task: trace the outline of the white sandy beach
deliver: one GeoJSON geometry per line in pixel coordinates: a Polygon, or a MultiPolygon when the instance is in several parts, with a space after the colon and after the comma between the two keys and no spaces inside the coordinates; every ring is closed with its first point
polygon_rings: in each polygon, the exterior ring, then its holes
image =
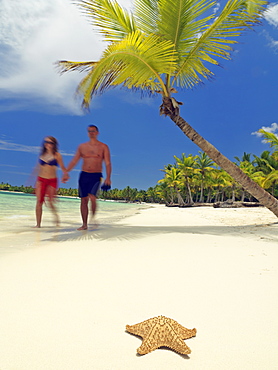
{"type": "Polygon", "coordinates": [[[0,370],[153,370],[170,369],[209,370],[269,370],[278,369],[278,297],[277,293],[278,271],[278,219],[265,208],[215,209],[211,207],[180,208],[168,208],[164,206],[155,206],[140,211],[135,215],[109,225],[102,225],[96,230],[67,234],[33,248],[5,254],[0,258],[0,370]],[[170,317],[189,329],[197,328],[197,336],[185,341],[192,351],[190,355],[180,355],[168,349],[158,349],[144,356],[138,356],[135,351],[142,343],[141,338],[127,333],[125,327],[159,315],[170,317]]]}

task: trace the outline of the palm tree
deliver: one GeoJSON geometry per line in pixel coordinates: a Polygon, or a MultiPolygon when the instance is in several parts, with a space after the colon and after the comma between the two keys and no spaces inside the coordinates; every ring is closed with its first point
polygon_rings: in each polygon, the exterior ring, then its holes
{"type": "MultiPolygon", "coordinates": [[[[252,178],[253,174],[257,171],[256,170],[254,166],[251,162],[250,154],[247,158],[245,155],[242,158],[242,162],[238,157],[234,157],[240,162],[239,164],[239,168],[245,173],[252,179],[254,180],[254,178],[252,178]]],[[[245,190],[246,189],[242,188],[241,201],[243,202],[245,198],[245,190]]],[[[245,152],[244,154],[246,154],[245,152]]]]}
{"type": "Polygon", "coordinates": [[[190,183],[191,185],[193,175],[197,173],[198,171],[195,167],[196,156],[191,155],[190,153],[187,157],[183,152],[181,158],[179,158],[176,156],[173,157],[176,159],[176,163],[181,172],[181,175],[184,177],[185,181],[185,186],[187,190],[187,199],[189,204],[193,204],[194,202],[193,201],[191,188],[190,183]]]}
{"type": "Polygon", "coordinates": [[[275,185],[277,191],[277,186],[276,186],[278,182],[278,170],[273,170],[264,178],[263,182],[263,186],[266,188],[270,188],[272,185],[272,191],[273,195],[275,191],[275,185]]]}
{"type": "Polygon", "coordinates": [[[260,157],[254,155],[254,159],[255,158],[253,162],[257,171],[262,171],[266,174],[267,174],[276,169],[278,169],[278,163],[273,156],[273,153],[271,156],[270,151],[263,151],[260,157]]]}
{"type": "Polygon", "coordinates": [[[268,132],[262,129],[261,129],[257,131],[261,134],[266,142],[269,143],[271,148],[274,148],[274,151],[277,152],[278,152],[278,137],[273,133],[268,132]]]}
{"type": "Polygon", "coordinates": [[[221,169],[217,169],[216,171],[212,173],[212,177],[211,179],[214,183],[214,188],[216,188],[215,198],[215,202],[220,201],[224,201],[225,192],[227,188],[231,185],[231,176],[225,171],[221,169]]]}
{"type": "Polygon", "coordinates": [[[204,202],[204,185],[206,180],[210,178],[210,173],[214,171],[215,169],[211,166],[215,165],[213,161],[208,157],[206,153],[199,151],[199,155],[196,158],[196,167],[199,171],[200,181],[200,196],[199,201],[200,203],[204,202]]]}
{"type": "Polygon", "coordinates": [[[154,187],[150,187],[146,192],[146,197],[148,202],[155,203],[159,202],[160,199],[158,197],[158,187],[156,186],[154,187]]]}
{"type": "Polygon", "coordinates": [[[122,190],[122,195],[126,202],[131,202],[135,200],[136,198],[137,193],[137,189],[136,188],[132,188],[129,186],[128,186],[122,190]]]}
{"type": "Polygon", "coordinates": [[[174,203],[173,195],[171,189],[170,190],[166,182],[162,180],[160,180],[159,183],[160,184],[156,186],[157,197],[158,196],[160,200],[161,201],[165,202],[166,205],[168,205],[172,203],[174,203]]]}
{"type": "Polygon", "coordinates": [[[251,164],[251,153],[247,153],[245,151],[241,159],[240,158],[236,156],[234,158],[238,161],[239,165],[241,162],[250,162],[251,164]]]}
{"type": "Polygon", "coordinates": [[[178,201],[178,205],[180,206],[184,206],[186,204],[185,203],[181,195],[182,185],[183,184],[182,175],[180,169],[179,169],[174,166],[173,166],[169,169],[164,170],[165,174],[165,175],[164,179],[158,181],[159,184],[164,183],[166,183],[169,188],[173,189],[173,193],[172,198],[174,201],[174,195],[176,195],[178,201]]]}
{"type": "Polygon", "coordinates": [[[172,95],[177,92],[177,88],[191,88],[214,74],[208,68],[207,64],[218,65],[218,58],[229,59],[232,50],[231,45],[237,42],[233,39],[240,35],[245,29],[250,28],[259,22],[267,2],[263,0],[228,0],[222,11],[215,12],[215,1],[211,0],[134,0],[134,8],[133,13],[128,12],[115,1],[109,0],[75,0],[86,14],[91,18],[92,24],[98,28],[108,44],[99,61],[80,62],[62,61],[58,62],[62,73],[67,71],[76,70],[88,72],[78,86],[78,92],[83,95],[83,106],[87,109],[93,96],[103,93],[108,89],[121,85],[131,89],[138,89],[144,92],[161,94],[162,102],[159,113],[167,116],[179,127],[186,136],[196,144],[218,165],[226,171],[251,194],[278,216],[278,200],[255,183],[235,165],[193,129],[180,115],[180,104],[172,95]]]}

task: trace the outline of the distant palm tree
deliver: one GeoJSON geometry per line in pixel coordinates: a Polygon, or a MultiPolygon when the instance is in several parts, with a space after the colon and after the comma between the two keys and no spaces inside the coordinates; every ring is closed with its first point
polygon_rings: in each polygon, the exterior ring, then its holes
{"type": "Polygon", "coordinates": [[[200,182],[200,195],[199,202],[204,202],[204,187],[206,180],[210,179],[210,175],[215,169],[211,166],[215,166],[215,163],[210,159],[206,153],[199,151],[199,155],[196,158],[196,163],[195,167],[199,170],[200,182]]]}
{"type": "Polygon", "coordinates": [[[152,203],[159,202],[160,199],[158,197],[158,192],[157,187],[151,187],[146,191],[147,201],[148,201],[152,203]]]}
{"type": "Polygon", "coordinates": [[[238,161],[239,165],[241,162],[250,162],[251,164],[251,155],[253,154],[249,153],[244,152],[244,153],[241,159],[240,158],[236,156],[234,158],[238,161]]]}
{"type": "MultiPolygon", "coordinates": [[[[166,183],[169,188],[173,189],[174,195],[176,195],[179,206],[183,206],[186,204],[185,203],[181,195],[182,185],[183,187],[183,182],[182,175],[180,169],[177,168],[173,166],[171,169],[167,169],[164,171],[165,175],[164,179],[158,181],[159,184],[164,183],[166,183]]],[[[173,196],[172,199],[174,199],[173,196]]]]}
{"type": "Polygon", "coordinates": [[[169,189],[168,184],[164,181],[159,180],[159,185],[156,186],[156,188],[157,194],[160,199],[160,200],[164,201],[166,205],[168,205],[172,203],[174,203],[174,199],[172,189],[169,189]]]}
{"type": "Polygon", "coordinates": [[[267,174],[276,169],[277,171],[278,167],[278,163],[274,157],[270,153],[270,151],[263,151],[260,157],[254,155],[254,160],[253,162],[255,166],[256,171],[262,171],[266,174],[267,174]]]}
{"type": "Polygon", "coordinates": [[[193,205],[193,201],[191,187],[192,179],[194,175],[194,174],[198,173],[198,170],[195,165],[196,157],[191,154],[190,153],[187,157],[183,152],[181,158],[179,158],[176,156],[173,157],[176,159],[176,163],[181,172],[181,175],[184,177],[185,185],[187,192],[188,203],[193,205]]]}
{"type": "Polygon", "coordinates": [[[261,129],[257,131],[260,133],[261,133],[264,138],[265,141],[270,144],[270,147],[274,149],[274,151],[278,152],[278,137],[273,133],[268,132],[262,129],[261,129]]]}
{"type": "Polygon", "coordinates": [[[62,61],[58,62],[62,72],[73,70],[86,71],[87,75],[83,78],[78,87],[78,92],[83,95],[83,106],[88,108],[92,97],[114,87],[121,85],[131,89],[137,89],[151,93],[160,93],[162,97],[162,103],[160,107],[160,113],[169,117],[182,131],[186,136],[196,144],[218,165],[226,171],[251,194],[278,216],[278,201],[252,180],[193,129],[180,115],[179,107],[182,103],[176,101],[172,95],[177,92],[177,88],[190,88],[213,75],[206,65],[210,64],[219,65],[217,58],[230,59],[231,45],[237,42],[233,39],[240,35],[245,29],[250,28],[259,22],[267,2],[263,0],[228,0],[222,11],[215,12],[215,1],[209,0],[134,0],[132,14],[125,10],[116,1],[108,0],[75,0],[91,19],[93,25],[98,27],[108,44],[99,61],[80,62],[62,61]]]}
{"type": "Polygon", "coordinates": [[[218,170],[212,173],[212,178],[210,179],[214,182],[213,186],[216,190],[215,195],[215,201],[224,201],[225,195],[226,190],[231,186],[231,176],[225,171],[221,169],[218,169],[218,170]]]}
{"type": "Polygon", "coordinates": [[[262,185],[266,188],[270,188],[272,185],[272,191],[274,195],[275,189],[276,184],[277,186],[278,180],[278,170],[273,170],[265,177],[262,185]]]}

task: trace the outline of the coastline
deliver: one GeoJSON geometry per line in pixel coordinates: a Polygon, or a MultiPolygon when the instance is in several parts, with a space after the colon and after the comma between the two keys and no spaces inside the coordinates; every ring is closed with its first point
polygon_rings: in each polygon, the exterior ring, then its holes
{"type": "MultiPolygon", "coordinates": [[[[0,233],[0,259],[3,254],[10,253],[15,253],[19,251],[23,251],[29,248],[35,248],[40,247],[48,243],[78,238],[80,234],[76,229],[81,225],[80,206],[80,200],[73,197],[57,197],[57,205],[60,222],[59,228],[54,223],[53,215],[47,204],[44,206],[42,227],[38,229],[33,227],[35,224],[35,208],[36,200],[35,196],[31,194],[12,192],[1,192],[0,221],[1,230],[0,233]]],[[[142,204],[135,204],[115,202],[110,202],[99,200],[96,221],[101,228],[108,224],[112,224],[117,221],[136,213],[138,210],[148,208],[150,205],[142,204]]],[[[90,220],[91,224],[90,228],[95,230],[95,222],[90,220]]]]}
{"type": "Polygon", "coordinates": [[[0,369],[38,370],[137,369],[185,369],[196,370],[277,369],[277,320],[278,301],[276,291],[278,275],[278,219],[266,208],[215,209],[211,207],[173,208],[156,205],[149,208],[138,210],[136,214],[87,232],[78,232],[25,251],[5,255],[0,261],[0,289],[3,302],[0,307],[0,369]],[[136,350],[142,343],[141,338],[125,333],[125,327],[159,315],[170,317],[189,329],[197,328],[197,337],[184,341],[193,351],[189,356],[182,356],[168,349],[162,348],[143,356],[136,356],[136,350]]]}

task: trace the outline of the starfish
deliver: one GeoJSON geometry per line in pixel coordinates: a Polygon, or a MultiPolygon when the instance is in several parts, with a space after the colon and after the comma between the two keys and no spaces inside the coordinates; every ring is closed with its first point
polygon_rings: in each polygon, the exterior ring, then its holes
{"type": "Polygon", "coordinates": [[[130,333],[141,336],[143,339],[142,345],[137,349],[137,352],[142,355],[150,352],[162,346],[170,348],[175,351],[181,354],[190,354],[191,352],[190,348],[184,343],[183,339],[188,339],[196,335],[197,329],[188,329],[179,324],[178,322],[170,318],[163,316],[158,316],[134,325],[126,325],[126,330],[130,333]]]}

